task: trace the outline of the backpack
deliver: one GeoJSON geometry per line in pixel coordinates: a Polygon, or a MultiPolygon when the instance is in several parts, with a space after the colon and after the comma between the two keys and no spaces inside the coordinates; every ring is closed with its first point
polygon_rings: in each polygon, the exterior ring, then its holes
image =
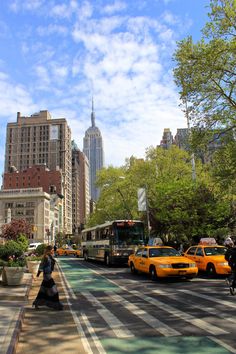
{"type": "Polygon", "coordinates": [[[236,270],[236,248],[232,248],[234,249],[228,249],[225,255],[225,259],[227,260],[230,267],[234,270],[236,270]]]}

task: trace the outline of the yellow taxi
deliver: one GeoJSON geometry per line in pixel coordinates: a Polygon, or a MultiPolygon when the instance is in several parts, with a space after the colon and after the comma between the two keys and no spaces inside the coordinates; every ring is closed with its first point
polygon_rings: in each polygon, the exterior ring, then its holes
{"type": "Polygon", "coordinates": [[[60,256],[64,255],[67,256],[72,255],[76,257],[80,257],[82,256],[82,252],[81,249],[75,249],[71,247],[67,247],[63,246],[63,247],[58,248],[56,252],[56,255],[60,256]]]}
{"type": "Polygon", "coordinates": [[[225,274],[231,274],[231,269],[228,263],[225,259],[225,255],[227,248],[223,246],[217,244],[214,238],[203,238],[198,245],[192,246],[188,248],[184,254],[186,257],[195,262],[200,272],[201,271],[207,272],[208,275],[225,274]]]}
{"type": "Polygon", "coordinates": [[[128,264],[132,273],[142,272],[150,274],[152,280],[156,280],[157,278],[172,277],[183,277],[191,279],[197,275],[198,269],[195,262],[190,260],[182,255],[172,247],[164,246],[143,246],[138,249],[134,254],[130,255],[128,260],[128,264]]]}

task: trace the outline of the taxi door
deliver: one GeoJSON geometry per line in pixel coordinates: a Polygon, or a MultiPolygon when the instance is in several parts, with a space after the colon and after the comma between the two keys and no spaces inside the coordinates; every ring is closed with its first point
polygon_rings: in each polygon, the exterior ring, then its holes
{"type": "Polygon", "coordinates": [[[143,249],[138,249],[133,259],[134,265],[136,269],[136,270],[141,271],[143,270],[141,270],[142,266],[142,255],[143,249]]]}
{"type": "Polygon", "coordinates": [[[148,254],[149,256],[148,249],[146,248],[144,248],[142,254],[142,258],[140,264],[141,269],[140,269],[142,272],[149,273],[149,259],[148,254]]]}
{"type": "Polygon", "coordinates": [[[203,249],[202,247],[198,247],[195,255],[195,261],[197,266],[199,270],[205,270],[206,266],[205,268],[205,259],[203,249]]]}

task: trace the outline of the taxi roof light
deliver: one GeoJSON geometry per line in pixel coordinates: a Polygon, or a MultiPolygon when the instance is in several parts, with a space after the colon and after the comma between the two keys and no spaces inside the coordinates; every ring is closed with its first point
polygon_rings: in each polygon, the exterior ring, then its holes
{"type": "Polygon", "coordinates": [[[209,238],[201,238],[199,244],[202,245],[217,245],[217,243],[215,239],[216,238],[212,238],[208,237],[209,238]]]}

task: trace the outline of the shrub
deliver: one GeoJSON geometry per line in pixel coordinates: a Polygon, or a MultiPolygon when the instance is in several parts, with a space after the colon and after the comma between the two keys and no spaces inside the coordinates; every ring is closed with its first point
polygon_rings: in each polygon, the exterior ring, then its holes
{"type": "Polygon", "coordinates": [[[37,247],[35,251],[36,254],[40,256],[42,256],[44,254],[44,250],[46,247],[46,245],[44,244],[42,244],[38,246],[37,247]]]}
{"type": "Polygon", "coordinates": [[[17,237],[16,242],[17,242],[21,244],[24,252],[26,252],[28,248],[28,238],[22,233],[17,237]]]}
{"type": "Polygon", "coordinates": [[[21,257],[24,253],[24,249],[21,244],[15,241],[11,240],[7,242],[6,241],[5,245],[1,246],[0,252],[0,256],[3,260],[8,261],[9,257],[11,257],[13,256],[17,258],[21,257]]]}

